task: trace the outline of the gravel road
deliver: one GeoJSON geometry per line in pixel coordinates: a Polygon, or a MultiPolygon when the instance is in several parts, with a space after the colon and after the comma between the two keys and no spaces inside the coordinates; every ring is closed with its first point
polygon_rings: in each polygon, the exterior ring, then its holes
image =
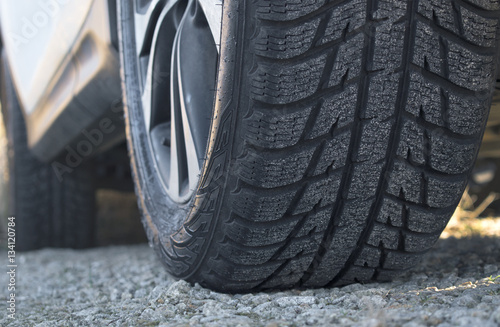
{"type": "MultiPolygon", "coordinates": [[[[436,247],[426,255],[421,265],[391,283],[382,284],[354,285],[341,288],[231,295],[217,293],[173,279],[167,274],[150,248],[146,245],[103,247],[84,251],[60,250],[49,249],[27,253],[17,253],[16,290],[16,308],[15,319],[8,318],[7,306],[9,275],[7,274],[5,245],[1,245],[0,258],[4,271],[0,274],[0,326],[173,326],[194,325],[219,326],[283,326],[324,325],[363,326],[471,326],[491,327],[500,325],[500,218],[469,219],[462,213],[454,217],[436,247]]],[[[134,196],[130,195],[126,198],[105,191],[97,195],[103,205],[99,210],[99,239],[101,245],[121,239],[140,241],[144,235],[136,232],[139,228],[134,196]],[[123,219],[128,212],[131,220],[125,225],[123,219]],[[114,218],[121,217],[118,225],[114,218]]],[[[0,182],[0,215],[5,216],[4,196],[5,184],[0,182]]],[[[4,173],[5,156],[0,155],[0,181],[7,177],[4,173]]],[[[0,149],[6,147],[0,127],[0,149]]],[[[0,242],[6,241],[1,234],[0,242]]]]}
{"type": "Polygon", "coordinates": [[[176,281],[167,275],[151,249],[144,245],[107,247],[81,251],[47,249],[17,255],[18,265],[16,285],[16,320],[9,319],[6,306],[8,277],[6,273],[0,274],[1,300],[4,305],[0,317],[0,326],[170,326],[193,325],[222,326],[291,326],[335,324],[349,326],[471,326],[491,327],[500,325],[500,218],[480,221],[452,222],[445,235],[417,268],[391,283],[381,284],[353,285],[340,288],[230,295],[212,292],[197,285],[192,286],[182,281],[176,281]]]}

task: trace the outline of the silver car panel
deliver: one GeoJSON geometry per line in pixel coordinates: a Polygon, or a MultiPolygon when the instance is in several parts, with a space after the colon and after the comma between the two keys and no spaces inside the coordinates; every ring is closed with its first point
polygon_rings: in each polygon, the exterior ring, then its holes
{"type": "Polygon", "coordinates": [[[60,0],[28,0],[18,1],[2,0],[0,4],[0,22],[2,26],[4,45],[14,81],[19,95],[19,99],[26,114],[30,114],[35,111],[44,95],[48,90],[61,65],[68,56],[84,23],[88,16],[93,0],[80,0],[76,1],[60,0]]]}
{"type": "Polygon", "coordinates": [[[66,145],[79,137],[83,129],[91,125],[108,110],[111,102],[121,97],[118,54],[112,43],[110,27],[110,18],[107,0],[26,0],[22,2],[2,0],[0,4],[0,20],[4,45],[21,105],[25,114],[28,136],[28,144],[40,160],[49,161],[61,153],[66,145]],[[38,17],[48,17],[45,21],[38,17]],[[27,31],[34,32],[27,35],[27,31]]]}

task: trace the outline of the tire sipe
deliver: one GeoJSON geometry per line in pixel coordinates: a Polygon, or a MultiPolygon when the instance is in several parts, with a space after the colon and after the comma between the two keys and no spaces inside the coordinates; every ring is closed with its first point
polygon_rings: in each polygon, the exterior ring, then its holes
{"type": "MultiPolygon", "coordinates": [[[[223,292],[243,292],[294,287],[329,287],[358,282],[387,281],[416,264],[438,239],[461,198],[478,151],[490,106],[498,48],[499,0],[426,0],[404,1],[251,0],[223,2],[220,49],[215,63],[204,58],[205,44],[192,42],[211,22],[201,19],[206,1],[142,1],[139,9],[130,1],[119,1],[119,28],[127,122],[127,137],[138,198],[149,238],[171,275],[223,292]],[[171,131],[183,129],[197,135],[197,120],[209,121],[202,148],[189,146],[189,135],[183,138],[171,131]],[[213,89],[212,97],[205,96],[205,112],[192,115],[196,105],[176,106],[176,96],[195,103],[198,92],[183,93],[183,86],[203,93],[213,89]],[[202,86],[196,76],[206,76],[188,67],[202,63],[218,72],[202,86]],[[136,39],[140,19],[145,11],[151,14],[140,45],[136,39]],[[199,176],[193,183],[188,160],[200,159],[199,176]],[[185,185],[190,185],[187,197],[179,198],[181,174],[185,185]],[[159,83],[140,86],[144,75],[159,83]],[[173,144],[185,146],[182,161],[173,144]],[[187,123],[174,117],[188,115],[187,123]],[[163,134],[152,127],[162,125],[163,134]],[[181,50],[187,42],[191,51],[181,50]]],[[[213,41],[218,37],[211,28],[213,41]]]]}

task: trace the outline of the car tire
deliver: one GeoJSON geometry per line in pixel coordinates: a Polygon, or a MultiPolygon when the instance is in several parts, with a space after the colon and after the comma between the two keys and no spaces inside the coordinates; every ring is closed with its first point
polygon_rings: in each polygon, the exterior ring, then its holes
{"type": "MultiPolygon", "coordinates": [[[[487,118],[495,77],[498,42],[499,2],[494,0],[346,1],[313,0],[309,1],[279,0],[223,1],[220,50],[217,62],[217,77],[205,86],[215,90],[199,179],[188,200],[176,201],[169,193],[162,179],[162,171],[169,161],[156,152],[148,120],[160,110],[144,103],[144,91],[176,97],[177,80],[167,78],[153,85],[153,90],[141,86],[144,46],[137,44],[138,16],[149,11],[156,20],[166,8],[135,8],[139,2],[121,0],[118,7],[120,48],[127,121],[127,136],[137,194],[145,228],[151,243],[172,275],[222,292],[244,292],[295,287],[327,287],[359,282],[387,281],[416,264],[438,239],[460,200],[476,157],[487,118]]],[[[168,1],[176,7],[177,18],[173,19],[181,46],[185,29],[183,21],[198,12],[204,1],[168,1]]],[[[163,49],[172,50],[172,54],[155,55],[152,67],[166,67],[175,60],[176,37],[167,35],[160,39],[163,49]]],[[[192,55],[185,50],[169,76],[186,73],[179,80],[196,80],[188,75],[197,73],[180,67],[192,55]]],[[[173,146],[167,139],[177,122],[172,115],[161,122],[169,125],[162,143],[172,152],[173,146]]],[[[168,113],[176,105],[165,101],[160,103],[168,113]]],[[[193,42],[191,53],[203,53],[204,49],[193,42]]],[[[162,29],[148,21],[149,32],[162,29]]],[[[143,1],[157,6],[163,2],[143,1]]],[[[203,26],[211,25],[207,17],[203,26]]]]}
{"type": "Polygon", "coordinates": [[[8,213],[15,218],[15,248],[19,251],[26,251],[48,247],[83,248],[93,246],[95,239],[95,191],[93,186],[92,167],[86,164],[77,167],[70,173],[66,173],[60,180],[50,163],[42,163],[32,155],[28,147],[25,121],[21,110],[10,74],[5,55],[2,53],[1,78],[0,84],[1,90],[0,97],[8,144],[7,148],[8,154],[8,213]]]}

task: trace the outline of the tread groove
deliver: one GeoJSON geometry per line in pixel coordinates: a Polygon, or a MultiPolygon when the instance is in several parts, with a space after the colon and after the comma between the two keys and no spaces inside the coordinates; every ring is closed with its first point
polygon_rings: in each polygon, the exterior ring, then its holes
{"type": "MultiPolygon", "coordinates": [[[[333,211],[331,218],[319,248],[310,265],[303,275],[297,283],[297,287],[302,287],[311,277],[315,270],[321,263],[333,238],[336,217],[339,217],[343,209],[343,205],[344,201],[343,196],[343,191],[348,184],[353,173],[353,165],[351,164],[343,175],[341,180],[338,194],[335,203],[337,204],[333,211]]],[[[358,91],[358,102],[356,105],[354,116],[357,118],[361,112],[367,100],[368,92],[369,73],[366,66],[361,72],[360,77],[361,82],[358,91]]],[[[367,57],[374,54],[372,49],[374,41],[370,39],[371,29],[371,24],[365,24],[366,30],[364,37],[365,44],[363,48],[362,62],[367,62],[367,57]]],[[[347,154],[347,160],[352,160],[354,149],[357,145],[356,131],[357,131],[361,122],[359,120],[355,120],[355,125],[352,130],[351,141],[347,154]]],[[[367,23],[371,19],[372,7],[367,4],[366,14],[367,23]]]]}
{"type": "MultiPolygon", "coordinates": [[[[388,181],[382,178],[377,187],[377,197],[374,203],[370,209],[367,225],[362,232],[361,236],[358,240],[356,248],[351,254],[342,268],[339,272],[326,286],[334,285],[338,281],[346,274],[349,268],[358,258],[362,250],[365,240],[373,228],[375,217],[380,213],[384,192],[381,191],[387,188],[388,181]]],[[[416,25],[414,22],[414,15],[417,11],[419,1],[415,0],[408,5],[407,12],[408,27],[405,33],[404,49],[410,49],[403,52],[402,64],[407,63],[409,58],[413,57],[413,46],[416,30],[416,25]]],[[[386,157],[387,161],[384,166],[383,171],[388,171],[393,164],[390,154],[395,152],[398,143],[399,133],[398,132],[402,125],[401,121],[402,117],[401,110],[397,111],[396,122],[391,134],[386,157]]],[[[410,70],[406,69],[403,74],[402,80],[399,85],[397,104],[396,108],[403,108],[407,101],[410,78],[410,70]]],[[[385,172],[381,174],[385,177],[385,172]]]]}

